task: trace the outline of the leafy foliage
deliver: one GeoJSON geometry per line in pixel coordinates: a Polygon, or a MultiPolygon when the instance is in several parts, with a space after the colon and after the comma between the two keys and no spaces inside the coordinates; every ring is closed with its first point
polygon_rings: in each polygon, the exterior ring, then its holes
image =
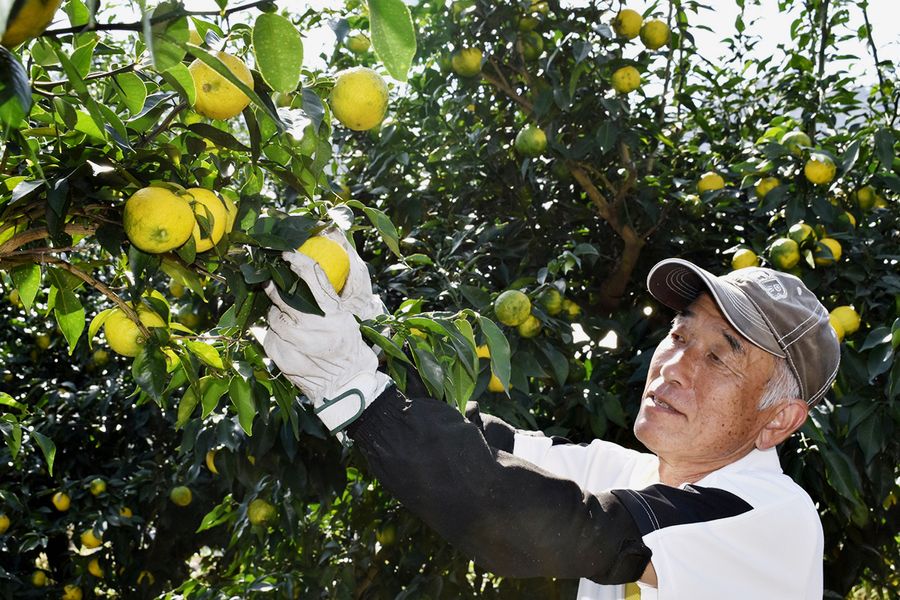
{"type": "Polygon", "coordinates": [[[642,277],[658,259],[678,255],[720,272],[740,247],[760,254],[801,220],[840,242],[844,256],[832,266],[814,262],[815,240],[806,241],[796,273],[832,307],[850,304],[862,315],[862,328],[844,339],[842,369],[833,393],[782,451],[783,465],[817,501],[826,533],[826,586],[835,598],[858,586],[887,594],[898,587],[897,500],[900,286],[896,272],[899,181],[896,72],[878,62],[879,85],[859,95],[840,61],[842,38],[871,36],[868,26],[850,31],[865,2],[811,0],[780,3],[783,16],[800,8],[784,58],[743,62],[755,43],[740,17],[725,60],[712,65],[694,44],[691,21],[702,7],[692,0],[657,3],[647,13],[669,22],[673,42],[654,52],[615,37],[609,25],[619,3],[603,1],[576,8],[549,3],[427,0],[410,9],[400,0],[356,1],[322,12],[220,1],[221,14],[194,13],[178,2],[162,2],[133,23],[112,23],[103,6],[70,0],[47,33],[0,55],[0,111],[5,143],[0,165],[0,371],[0,512],[10,517],[11,528],[0,536],[0,588],[7,597],[41,597],[74,582],[90,597],[112,589],[124,597],[571,597],[575,582],[501,579],[483,571],[444,543],[379,489],[358,455],[331,439],[294,389],[267,361],[255,334],[269,305],[263,287],[271,280],[298,309],[318,312],[314,298],[279,257],[331,223],[353,234],[391,314],[361,325],[400,387],[419,387],[457,406],[476,398],[485,410],[518,425],[583,441],[599,436],[636,447],[630,428],[651,350],[667,326],[667,316],[645,293],[642,277]],[[235,226],[210,252],[198,252],[192,241],[164,256],[144,253],[129,243],[121,219],[126,198],[149,184],[209,188],[238,207],[235,226]],[[328,97],[336,71],[359,64],[387,70],[396,81],[388,120],[367,133],[333,127],[328,97]],[[252,103],[232,120],[205,120],[190,109],[199,93],[186,65],[197,58],[247,94],[252,103]],[[146,344],[133,361],[107,352],[101,330],[113,307],[132,309],[139,303],[161,315],[168,327],[146,330],[146,344]],[[536,337],[497,324],[491,303],[505,289],[524,289],[542,326],[536,337]],[[326,72],[302,68],[302,33],[329,22],[339,41],[326,72]],[[837,177],[830,185],[813,185],[802,171],[812,149],[837,163],[837,177]],[[540,156],[521,157],[512,146],[518,132],[529,124],[545,131],[549,148],[540,156]],[[463,47],[480,48],[485,56],[480,77],[457,77],[449,56],[463,47]],[[612,91],[610,75],[625,64],[639,68],[644,85],[627,96],[612,91]],[[253,88],[236,78],[215,55],[222,48],[253,66],[253,88]],[[247,509],[258,498],[276,506],[273,522],[251,525],[247,509]],[[695,182],[709,169],[725,177],[726,188],[697,195],[695,182]],[[781,137],[796,128],[808,133],[813,147],[794,154],[781,137]],[[373,52],[353,53],[344,44],[360,30],[372,36],[373,52]],[[190,487],[194,501],[182,508],[168,499],[171,488],[190,487]],[[760,200],[753,188],[762,176],[777,176],[781,183],[760,200]],[[78,536],[91,527],[104,543],[97,550],[83,547],[78,536]],[[869,207],[855,192],[868,184],[882,198],[869,207]],[[59,491],[72,498],[68,511],[58,511],[50,499],[59,491]],[[49,588],[32,585],[36,568],[49,574],[49,588]],[[545,300],[553,289],[569,302],[558,308],[545,300]],[[92,495],[89,482],[100,477],[107,491],[92,495]],[[492,372],[509,391],[490,392],[492,372]],[[99,558],[103,580],[87,570],[99,558]]]}

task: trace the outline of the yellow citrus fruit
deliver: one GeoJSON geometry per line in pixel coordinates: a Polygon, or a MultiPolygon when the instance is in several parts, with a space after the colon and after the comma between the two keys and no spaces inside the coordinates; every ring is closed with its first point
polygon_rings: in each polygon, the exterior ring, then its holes
{"type": "Polygon", "coordinates": [[[208,235],[202,232],[199,223],[195,220],[192,232],[197,252],[204,252],[209,250],[219,242],[225,233],[228,218],[226,206],[220,197],[210,190],[202,188],[188,188],[181,196],[189,201],[195,214],[206,218],[208,225],[208,235]]]}
{"type": "Polygon", "coordinates": [[[66,493],[62,492],[56,492],[52,498],[52,502],[54,506],[58,511],[63,512],[69,510],[70,506],[70,497],[66,493]]]}
{"type": "Polygon", "coordinates": [[[462,48],[453,54],[451,60],[451,66],[454,72],[463,77],[474,77],[480,73],[483,54],[481,50],[477,48],[462,48]]]}
{"type": "Polygon", "coordinates": [[[89,489],[91,494],[95,496],[99,496],[105,492],[107,486],[105,481],[101,478],[94,478],[90,483],[89,489]]]}
{"type": "Polygon", "coordinates": [[[45,572],[41,570],[37,570],[32,574],[31,581],[33,586],[38,587],[45,587],[48,582],[48,578],[45,572]]]}
{"type": "Polygon", "coordinates": [[[528,125],[520,130],[516,136],[514,146],[517,152],[522,155],[528,157],[536,157],[542,154],[546,150],[547,144],[547,138],[545,132],[540,128],[532,125],[528,125]]]}
{"type": "Polygon", "coordinates": [[[479,345],[476,349],[476,356],[479,358],[490,358],[490,351],[488,345],[479,345]]]}
{"type": "Polygon", "coordinates": [[[39,334],[35,340],[37,346],[42,350],[46,350],[50,346],[51,340],[48,334],[39,334]]]}
{"type": "Polygon", "coordinates": [[[765,177],[758,181],[755,186],[755,191],[756,195],[759,199],[763,199],[770,191],[780,185],[780,180],[775,177],[765,177]]]}
{"type": "Polygon", "coordinates": [[[853,214],[847,211],[845,211],[837,217],[836,221],[847,229],[855,228],[857,223],[856,219],[853,214]]]}
{"type": "MultiPolygon", "coordinates": [[[[231,118],[241,113],[250,103],[250,99],[245,93],[208,65],[199,59],[195,59],[188,68],[194,82],[196,93],[194,108],[197,113],[209,118],[222,120],[231,118]]],[[[219,51],[215,55],[241,83],[252,89],[254,85],[252,73],[242,60],[224,51],[219,51]]]]}
{"type": "Polygon", "coordinates": [[[641,79],[639,71],[634,67],[629,65],[618,69],[614,72],[611,78],[612,85],[616,92],[623,94],[627,94],[639,88],[641,83],[641,79]]]}
{"type": "Polygon", "coordinates": [[[53,19],[55,13],[63,0],[27,0],[23,2],[16,2],[9,5],[13,9],[8,16],[6,29],[0,42],[4,47],[11,48],[39,35],[44,31],[53,19]]]}
{"type": "Polygon", "coordinates": [[[532,0],[529,9],[532,14],[536,14],[547,15],[550,9],[548,2],[545,0],[532,0]]]}
{"type": "Polygon", "coordinates": [[[569,299],[564,299],[562,303],[562,308],[565,313],[569,319],[574,319],[581,315],[581,308],[578,304],[573,301],[569,299]]]}
{"type": "Polygon", "coordinates": [[[378,528],[376,531],[376,539],[381,546],[392,546],[396,541],[396,528],[392,523],[378,528]]]}
{"type": "Polygon", "coordinates": [[[780,144],[789,150],[793,154],[798,156],[802,153],[804,148],[809,148],[812,144],[810,137],[805,133],[798,130],[794,130],[783,135],[780,141],[780,144]]]}
{"type": "Polygon", "coordinates": [[[319,264],[337,293],[341,293],[349,273],[350,263],[348,254],[340,244],[329,238],[322,236],[308,238],[297,250],[311,258],[319,264]]]}
{"type": "Polygon", "coordinates": [[[199,46],[204,46],[205,41],[200,35],[198,31],[191,27],[189,30],[189,37],[188,42],[194,45],[199,46]]]}
{"type": "Polygon", "coordinates": [[[330,96],[330,103],[335,116],[344,126],[356,131],[366,131],[378,126],[384,118],[388,104],[388,88],[384,79],[373,70],[365,67],[356,67],[342,71],[338,75],[330,96]]]}
{"type": "Polygon", "coordinates": [[[177,505],[183,507],[190,505],[192,501],[192,491],[186,486],[175,486],[170,492],[169,496],[171,501],[177,505]]]}
{"type": "Polygon", "coordinates": [[[828,184],[834,179],[836,172],[836,167],[833,161],[826,155],[817,153],[812,155],[806,163],[804,167],[804,174],[809,181],[814,184],[828,184]]]}
{"type": "Polygon", "coordinates": [[[815,230],[807,224],[802,222],[798,222],[791,226],[788,231],[788,237],[794,241],[800,246],[816,239],[815,230]]]}
{"type": "Polygon", "coordinates": [[[561,293],[555,288],[551,287],[544,290],[538,297],[538,302],[547,313],[552,316],[558,315],[562,310],[563,299],[561,293]]]}
{"type": "Polygon", "coordinates": [[[226,209],[226,222],[225,233],[230,233],[233,229],[238,212],[238,207],[233,201],[226,196],[222,196],[222,200],[226,209]]]}
{"type": "Polygon", "coordinates": [[[540,21],[538,18],[531,16],[524,16],[519,18],[517,23],[519,31],[524,32],[529,32],[535,30],[540,23],[540,21]]]}
{"type": "Polygon", "coordinates": [[[151,186],[138,190],[126,202],[123,215],[124,229],[130,241],[142,251],[155,254],[170,251],[184,244],[190,237],[196,222],[189,201],[164,188],[151,186]]]}
{"type": "Polygon", "coordinates": [[[617,13],[616,17],[612,20],[612,27],[617,36],[632,39],[638,36],[641,32],[642,18],[639,13],[631,9],[623,9],[617,13]]]}
{"type": "Polygon", "coordinates": [[[759,260],[757,254],[752,250],[746,248],[742,248],[735,253],[732,258],[731,263],[732,270],[735,270],[748,267],[755,267],[759,266],[759,260]]]}
{"type": "Polygon", "coordinates": [[[212,473],[217,474],[219,473],[217,469],[215,464],[215,460],[216,450],[209,450],[205,456],[205,462],[207,467],[212,473]]]}
{"type": "Polygon", "coordinates": [[[799,245],[793,239],[787,238],[779,238],[770,245],[768,253],[770,262],[777,268],[782,270],[794,268],[799,262],[800,258],[799,245]]]}
{"type": "Polygon", "coordinates": [[[854,199],[861,210],[866,211],[870,210],[875,207],[878,195],[874,187],[870,185],[866,185],[857,190],[854,195],[854,199]]]}
{"type": "Polygon", "coordinates": [[[842,248],[839,242],[832,238],[825,237],[819,240],[813,253],[814,260],[815,264],[822,266],[828,266],[840,260],[842,253],[842,248]]]}
{"type": "Polygon", "coordinates": [[[73,584],[68,584],[64,586],[64,592],[61,598],[63,600],[82,600],[82,596],[83,597],[81,588],[73,584]]]}
{"type": "Polygon", "coordinates": [[[830,317],[840,322],[845,334],[850,335],[854,333],[859,329],[861,321],[860,316],[852,306],[844,305],[835,308],[830,313],[830,317]]]}
{"type": "Polygon", "coordinates": [[[645,47],[651,50],[656,50],[668,43],[670,35],[670,30],[666,23],[659,19],[650,19],[644,22],[640,30],[640,38],[645,47]]]}
{"type": "Polygon", "coordinates": [[[842,341],[845,335],[845,332],[841,323],[840,320],[833,315],[829,315],[829,322],[836,334],[839,341],[842,341]]]}
{"type": "Polygon", "coordinates": [[[540,57],[544,49],[544,39],[536,32],[525,32],[521,37],[523,58],[528,61],[533,61],[540,57]]]}
{"type": "Polygon", "coordinates": [[[9,303],[18,308],[22,308],[23,304],[21,300],[20,294],[17,289],[13,289],[8,296],[9,303]]]}
{"type": "Polygon", "coordinates": [[[87,568],[90,573],[94,576],[98,578],[104,578],[104,572],[99,563],[98,558],[94,558],[89,561],[87,568]]]}
{"type": "Polygon", "coordinates": [[[697,188],[700,193],[722,189],[725,187],[725,182],[722,176],[712,170],[703,174],[698,182],[697,188]]]}
{"type": "MultiPolygon", "coordinates": [[[[131,357],[137,356],[146,341],[138,327],[120,308],[116,308],[107,318],[104,324],[104,331],[108,344],[112,350],[121,355],[131,357]]],[[[137,309],[139,320],[148,328],[167,326],[166,322],[156,313],[142,306],[137,309]]]]}
{"type": "Polygon", "coordinates": [[[527,295],[518,290],[507,290],[500,294],[495,300],[493,305],[495,313],[499,321],[507,326],[516,327],[526,321],[531,312],[531,302],[527,295]]]}
{"type": "Polygon", "coordinates": [[[155,581],[155,578],[152,573],[146,570],[142,570],[139,574],[137,580],[137,584],[140,585],[143,583],[149,586],[153,585],[155,581]]]}
{"type": "Polygon", "coordinates": [[[92,353],[92,360],[95,366],[102,366],[108,363],[109,359],[109,355],[107,351],[99,348],[92,353]]]}
{"type": "Polygon", "coordinates": [[[102,537],[95,536],[93,529],[88,529],[81,533],[80,538],[82,545],[86,548],[91,549],[96,548],[102,545],[102,537]]]}
{"type": "Polygon", "coordinates": [[[496,375],[492,373],[491,378],[488,384],[488,389],[490,392],[501,393],[507,390],[504,388],[500,380],[496,375]]]}
{"type": "Polygon", "coordinates": [[[533,315],[529,315],[528,318],[517,327],[518,334],[524,338],[531,338],[537,336],[542,329],[542,324],[540,320],[533,315]]]}
{"type": "Polygon", "coordinates": [[[11,520],[6,514],[0,513],[0,535],[3,535],[9,528],[11,524],[11,520]]]}
{"type": "Polygon", "coordinates": [[[276,510],[274,506],[263,499],[257,498],[250,502],[248,509],[248,518],[252,525],[262,525],[271,521],[276,515],[276,510]]]}
{"type": "Polygon", "coordinates": [[[365,34],[359,33],[348,38],[346,44],[348,49],[355,54],[361,54],[365,53],[369,50],[371,43],[369,38],[365,34]]]}
{"type": "Polygon", "coordinates": [[[127,506],[123,506],[119,511],[119,515],[122,517],[126,518],[130,518],[134,515],[133,514],[132,510],[128,507],[127,506]]]}

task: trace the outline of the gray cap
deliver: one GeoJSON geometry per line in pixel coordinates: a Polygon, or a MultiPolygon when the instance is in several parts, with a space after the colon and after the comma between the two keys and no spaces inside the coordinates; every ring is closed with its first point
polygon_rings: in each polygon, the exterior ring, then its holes
{"type": "Polygon", "coordinates": [[[660,262],[650,271],[647,281],[648,290],[657,300],[678,311],[683,310],[703,292],[708,291],[730,324],[751,343],[774,355],[785,359],[798,381],[802,398],[811,406],[823,397],[836,377],[840,359],[840,345],[826,309],[800,279],[792,275],[766,268],[751,267],[735,270],[723,276],[717,276],[685,260],[672,258],[660,262]]]}

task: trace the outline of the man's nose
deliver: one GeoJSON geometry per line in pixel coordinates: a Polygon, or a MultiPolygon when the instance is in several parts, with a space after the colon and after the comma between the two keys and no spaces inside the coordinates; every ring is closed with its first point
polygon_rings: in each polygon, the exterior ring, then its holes
{"type": "Polygon", "coordinates": [[[691,366],[691,361],[689,355],[689,351],[687,347],[680,347],[668,353],[660,369],[660,373],[664,380],[670,383],[675,383],[681,385],[685,385],[689,383],[692,377],[691,366]]]}

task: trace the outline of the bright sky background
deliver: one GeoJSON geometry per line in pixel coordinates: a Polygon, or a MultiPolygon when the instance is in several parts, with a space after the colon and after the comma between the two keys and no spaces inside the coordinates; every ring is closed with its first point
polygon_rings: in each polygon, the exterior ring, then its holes
{"type": "MultiPolygon", "coordinates": [[[[750,6],[755,0],[747,0],[745,13],[746,33],[761,39],[751,59],[779,53],[778,44],[788,44],[790,40],[790,25],[795,15],[788,18],[777,12],[777,0],[760,0],[761,6],[750,6]]],[[[739,11],[734,0],[709,0],[707,4],[715,6],[714,10],[703,10],[698,14],[689,16],[691,23],[708,26],[712,31],[695,28],[693,32],[698,46],[711,61],[719,57],[726,51],[720,39],[736,34],[734,23],[739,11]]],[[[891,60],[896,65],[900,65],[900,0],[869,0],[869,17],[880,60],[891,60]]],[[[304,33],[304,60],[307,66],[320,69],[326,66],[320,54],[331,55],[336,39],[329,27],[323,26],[304,33]]],[[[855,38],[841,43],[841,53],[865,57],[859,64],[852,67],[861,85],[871,85],[878,80],[866,41],[855,38]]],[[[338,5],[343,0],[277,0],[277,6],[294,10],[319,9],[338,5]]],[[[666,1],[631,0],[620,5],[642,12],[649,6],[656,4],[662,17],[669,9],[666,1]]],[[[218,10],[214,0],[185,0],[185,6],[190,10],[218,10]]],[[[850,28],[854,31],[863,24],[862,12],[852,8],[850,28]]],[[[561,0],[562,6],[584,6],[597,0],[561,0]]],[[[416,0],[406,0],[408,4],[414,5],[416,0]]],[[[635,49],[639,49],[641,44],[636,44],[635,49]]]]}

